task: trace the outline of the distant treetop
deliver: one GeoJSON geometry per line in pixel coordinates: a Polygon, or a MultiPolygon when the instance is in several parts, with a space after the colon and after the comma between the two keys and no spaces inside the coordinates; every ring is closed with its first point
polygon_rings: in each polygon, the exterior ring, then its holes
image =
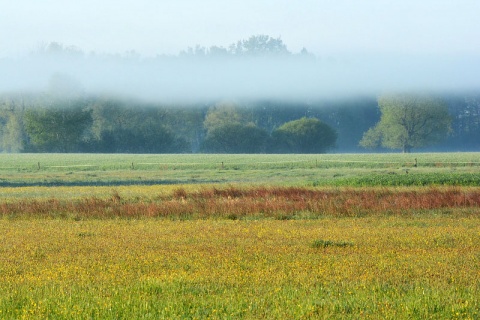
{"type": "MultiPolygon", "coordinates": [[[[276,38],[266,35],[261,34],[251,36],[247,39],[240,40],[231,44],[227,48],[221,46],[213,45],[208,48],[200,45],[196,45],[180,52],[177,56],[214,57],[233,57],[244,56],[255,57],[278,56],[288,56],[293,54],[288,49],[280,37],[276,38]]],[[[85,53],[79,48],[75,46],[69,46],[56,42],[51,42],[42,45],[31,53],[35,55],[74,56],[78,57],[85,56],[85,53]]],[[[134,50],[131,50],[120,54],[116,53],[108,54],[90,53],[91,56],[108,56],[117,58],[132,59],[140,59],[141,55],[134,50]]],[[[304,47],[298,54],[299,56],[312,55],[304,47]]],[[[167,56],[159,52],[157,57],[165,57],[167,56]]]]}

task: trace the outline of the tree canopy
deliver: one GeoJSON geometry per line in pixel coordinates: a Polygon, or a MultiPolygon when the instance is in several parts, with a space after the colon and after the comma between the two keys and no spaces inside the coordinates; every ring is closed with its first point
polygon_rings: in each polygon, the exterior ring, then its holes
{"type": "Polygon", "coordinates": [[[411,152],[411,149],[429,146],[445,138],[450,128],[451,118],[450,118],[447,105],[441,100],[433,97],[409,94],[385,95],[379,98],[378,103],[381,114],[380,121],[372,128],[367,131],[360,142],[360,145],[367,148],[375,148],[380,146],[393,149],[399,149],[406,153],[411,152]]]}
{"type": "Polygon", "coordinates": [[[285,123],[272,133],[274,151],[290,153],[324,153],[335,146],[337,135],[336,131],[328,125],[315,118],[309,118],[303,117],[303,118],[285,123]]]}
{"type": "Polygon", "coordinates": [[[268,139],[268,134],[265,130],[258,127],[251,123],[245,125],[238,123],[227,123],[223,125],[217,126],[208,132],[204,142],[204,150],[208,152],[223,153],[261,153],[265,152],[268,139]]]}
{"type": "Polygon", "coordinates": [[[29,137],[33,151],[60,152],[71,152],[81,149],[82,139],[85,132],[92,122],[91,113],[89,109],[84,109],[81,102],[77,105],[64,108],[59,106],[55,106],[48,108],[40,108],[27,110],[25,114],[25,130],[29,137]]]}

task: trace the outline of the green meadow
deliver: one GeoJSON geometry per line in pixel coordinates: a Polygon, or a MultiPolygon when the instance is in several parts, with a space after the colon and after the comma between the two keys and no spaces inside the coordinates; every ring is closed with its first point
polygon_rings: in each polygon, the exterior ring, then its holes
{"type": "Polygon", "coordinates": [[[0,154],[0,186],[6,187],[29,186],[110,186],[133,185],[212,184],[244,184],[314,186],[323,186],[438,185],[479,186],[480,154],[474,153],[431,153],[427,154],[337,154],[315,155],[287,155],[265,154],[261,155],[191,154],[137,155],[109,154],[0,154]]]}
{"type": "Polygon", "coordinates": [[[478,319],[480,315],[480,153],[443,154],[226,155],[16,154],[0,154],[0,315],[2,319],[370,319],[478,319]]]}

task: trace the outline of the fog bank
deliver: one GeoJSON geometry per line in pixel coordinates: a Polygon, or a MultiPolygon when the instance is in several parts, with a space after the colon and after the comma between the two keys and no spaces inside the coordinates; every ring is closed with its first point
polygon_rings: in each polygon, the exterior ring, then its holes
{"type": "Polygon", "coordinates": [[[35,55],[19,58],[8,58],[0,60],[0,91],[46,91],[53,76],[61,75],[75,80],[86,94],[105,94],[126,96],[162,102],[194,102],[224,99],[268,99],[301,100],[343,97],[359,95],[377,95],[385,92],[398,91],[422,91],[441,92],[468,91],[480,89],[480,58],[475,56],[433,56],[377,55],[340,55],[332,57],[319,57],[299,55],[265,57],[214,57],[176,56],[145,59],[138,57],[103,56],[35,55]]]}

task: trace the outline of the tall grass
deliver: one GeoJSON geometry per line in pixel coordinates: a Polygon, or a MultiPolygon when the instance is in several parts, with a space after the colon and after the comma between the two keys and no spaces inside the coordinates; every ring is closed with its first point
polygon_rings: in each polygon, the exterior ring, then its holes
{"type": "Polygon", "coordinates": [[[389,214],[408,214],[427,210],[470,209],[474,211],[480,207],[480,193],[479,189],[435,188],[406,190],[390,189],[313,189],[293,187],[230,187],[225,188],[207,187],[191,191],[184,188],[176,188],[169,194],[156,194],[141,198],[125,198],[117,190],[113,190],[108,198],[89,197],[72,200],[64,200],[53,198],[41,200],[26,198],[0,203],[0,214],[9,217],[63,217],[79,219],[124,217],[131,218],[205,219],[213,218],[232,219],[266,218],[289,219],[316,218],[326,216],[346,217],[350,216],[369,216],[389,214]]]}

